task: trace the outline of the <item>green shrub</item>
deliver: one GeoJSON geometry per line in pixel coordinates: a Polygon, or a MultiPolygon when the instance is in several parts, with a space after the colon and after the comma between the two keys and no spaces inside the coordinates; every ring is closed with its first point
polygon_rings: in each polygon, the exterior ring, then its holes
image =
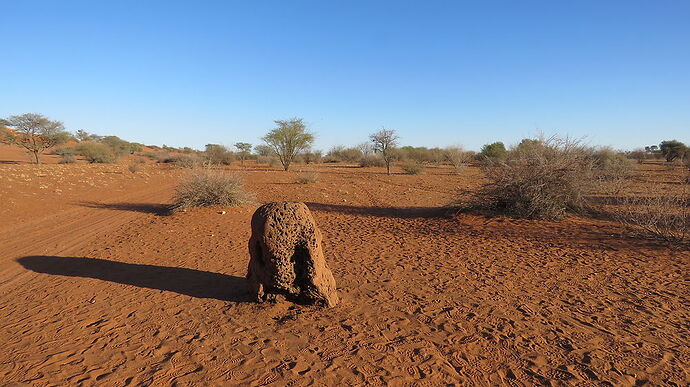
{"type": "Polygon", "coordinates": [[[505,146],[502,142],[496,142],[484,145],[481,150],[479,155],[485,160],[494,161],[498,161],[502,160],[506,157],[507,153],[505,146]]]}
{"type": "Polygon", "coordinates": [[[59,146],[54,149],[51,153],[55,155],[57,155],[64,156],[69,155],[73,156],[77,154],[75,147],[71,146],[59,146]]]}
{"type": "Polygon", "coordinates": [[[218,165],[231,165],[235,158],[234,154],[230,151],[224,146],[217,144],[207,144],[204,152],[208,163],[218,165]]]}
{"type": "Polygon", "coordinates": [[[117,159],[117,157],[109,146],[101,143],[91,142],[81,142],[76,148],[77,153],[85,157],[88,162],[93,163],[114,163],[117,159]]]}
{"type": "Polygon", "coordinates": [[[173,208],[177,209],[195,207],[203,207],[216,205],[229,206],[238,206],[252,202],[252,196],[243,188],[241,179],[236,175],[214,172],[206,170],[194,174],[175,188],[175,192],[173,208]]]}

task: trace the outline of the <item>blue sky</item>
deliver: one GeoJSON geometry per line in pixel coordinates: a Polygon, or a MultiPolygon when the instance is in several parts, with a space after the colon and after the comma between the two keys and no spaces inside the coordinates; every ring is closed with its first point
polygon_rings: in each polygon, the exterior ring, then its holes
{"type": "Polygon", "coordinates": [[[3,1],[0,5],[0,85],[0,117],[34,111],[65,122],[67,129],[117,135],[130,141],[202,148],[207,143],[258,142],[278,118],[303,117],[317,137],[316,148],[327,150],[333,144],[357,144],[382,127],[398,130],[402,144],[425,146],[463,144],[471,150],[498,139],[510,144],[540,131],[586,137],[590,143],[628,149],[674,138],[690,142],[690,1],[370,1],[81,1],[3,1]]]}

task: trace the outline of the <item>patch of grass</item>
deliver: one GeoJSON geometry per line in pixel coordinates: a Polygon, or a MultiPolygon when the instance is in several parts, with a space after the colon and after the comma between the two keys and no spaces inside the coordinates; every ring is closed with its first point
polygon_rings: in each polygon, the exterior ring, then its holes
{"type": "Polygon", "coordinates": [[[306,172],[302,172],[297,176],[296,181],[299,184],[307,184],[316,182],[320,179],[317,173],[313,171],[304,171],[306,172]]]}
{"type": "Polygon", "coordinates": [[[243,188],[242,182],[239,176],[232,174],[204,170],[192,174],[189,178],[178,185],[175,190],[173,209],[178,209],[196,207],[204,207],[217,205],[226,206],[239,206],[253,202],[253,196],[243,188]]]}
{"type": "Polygon", "coordinates": [[[128,165],[128,169],[131,173],[135,173],[141,170],[141,163],[133,162],[132,162],[128,165]]]}

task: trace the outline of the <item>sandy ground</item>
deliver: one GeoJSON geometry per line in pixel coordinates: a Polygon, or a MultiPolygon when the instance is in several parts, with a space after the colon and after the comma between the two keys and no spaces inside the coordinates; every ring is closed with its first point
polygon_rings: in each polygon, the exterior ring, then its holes
{"type": "Polygon", "coordinates": [[[306,201],[324,234],[324,251],[338,285],[342,304],[328,310],[288,303],[258,304],[249,301],[244,289],[250,217],[257,206],[189,210],[169,215],[165,210],[175,184],[188,172],[152,164],[133,174],[123,165],[54,165],[32,166],[21,154],[0,145],[0,384],[15,382],[31,385],[429,385],[687,385],[690,381],[690,303],[689,250],[626,237],[612,223],[576,218],[557,223],[467,214],[453,215],[443,209],[458,189],[471,189],[481,182],[480,172],[472,167],[458,177],[445,168],[431,168],[420,176],[384,175],[381,170],[324,165],[316,167],[321,180],[305,186],[293,183],[297,174],[254,165],[240,172],[259,203],[280,200],[306,201]]]}

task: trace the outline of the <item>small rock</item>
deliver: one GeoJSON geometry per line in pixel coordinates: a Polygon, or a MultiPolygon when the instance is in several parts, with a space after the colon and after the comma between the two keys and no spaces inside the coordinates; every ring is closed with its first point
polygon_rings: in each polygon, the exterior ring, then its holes
{"type": "Polygon", "coordinates": [[[219,211],[218,214],[222,215],[226,214],[226,211],[219,211]]]}

